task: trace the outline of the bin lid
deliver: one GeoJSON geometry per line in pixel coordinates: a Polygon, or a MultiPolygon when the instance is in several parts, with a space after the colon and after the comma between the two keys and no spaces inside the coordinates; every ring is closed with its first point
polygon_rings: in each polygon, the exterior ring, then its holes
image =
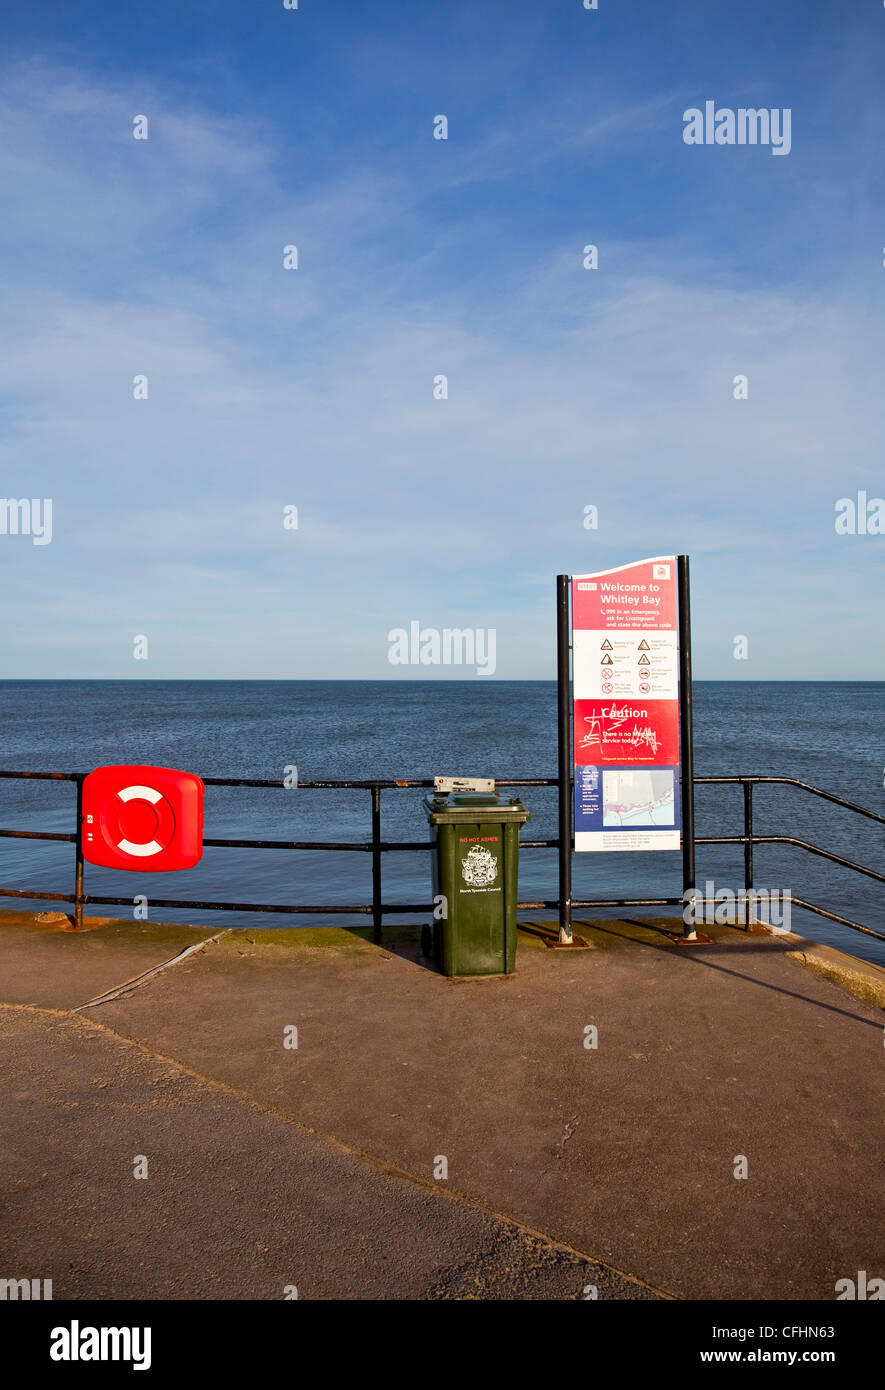
{"type": "Polygon", "coordinates": [[[447,796],[438,794],[432,799],[424,799],[430,825],[460,822],[474,823],[487,821],[492,823],[513,822],[524,823],[530,819],[530,813],[518,798],[512,798],[505,802],[501,800],[498,793],[488,794],[477,794],[460,793],[447,796]]]}

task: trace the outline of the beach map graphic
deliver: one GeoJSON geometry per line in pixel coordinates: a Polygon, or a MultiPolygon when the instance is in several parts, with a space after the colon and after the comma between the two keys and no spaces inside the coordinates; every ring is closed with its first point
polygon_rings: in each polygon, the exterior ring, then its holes
{"type": "Polygon", "coordinates": [[[672,826],[674,822],[674,773],[672,769],[624,770],[615,769],[603,771],[603,827],[642,828],[656,826],[672,826]]]}

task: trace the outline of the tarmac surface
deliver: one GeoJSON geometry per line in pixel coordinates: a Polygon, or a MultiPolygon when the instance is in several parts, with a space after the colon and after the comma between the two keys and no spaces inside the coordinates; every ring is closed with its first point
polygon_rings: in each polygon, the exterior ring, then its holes
{"type": "Polygon", "coordinates": [[[52,1278],[55,1299],[225,1298],[306,1299],[584,1299],[736,1299],[833,1299],[838,1278],[885,1274],[885,1219],[881,1196],[885,971],[780,938],[714,926],[708,946],[675,946],[661,922],[611,921],[577,927],[592,949],[553,952],[531,931],[520,932],[515,976],[448,981],[429,968],[412,933],[393,933],[383,948],[341,929],[230,931],[90,919],[80,934],[10,912],[0,914],[0,1019],[5,1143],[2,1156],[1,1278],[52,1278]]]}

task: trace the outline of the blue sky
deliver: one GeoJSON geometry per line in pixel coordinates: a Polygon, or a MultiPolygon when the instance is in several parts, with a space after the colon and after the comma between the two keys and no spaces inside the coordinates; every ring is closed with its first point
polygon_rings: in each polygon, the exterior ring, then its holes
{"type": "Polygon", "coordinates": [[[1,436],[3,496],[53,498],[53,543],[0,534],[4,606],[1,674],[12,677],[445,678],[463,669],[390,666],[388,632],[416,620],[426,627],[495,628],[498,678],[554,675],[554,577],[683,550],[692,556],[695,675],[710,679],[882,679],[883,536],[835,533],[837,499],[882,496],[885,8],[874,3],[626,3],[397,3],[157,3],[146,6],[44,3],[5,14],[0,107],[1,436]],[[792,149],[685,145],[682,112],[705,104],[791,109],[792,149]],[[585,244],[599,246],[599,270],[583,269],[585,244]],[[149,637],[149,660],[133,660],[133,637],[149,637]],[[299,269],[282,269],[285,245],[298,245],[299,269]],[[282,529],[285,505],[298,506],[298,531],[282,529]],[[133,400],[133,377],[148,376],[149,399],[133,400]],[[734,636],[749,638],[749,660],[733,660],[734,636]],[[148,140],[133,140],[133,117],[148,116],[148,140]],[[748,376],[749,399],[733,399],[735,375],[748,376]],[[448,140],[432,139],[436,115],[448,117],[448,140]],[[437,375],[448,376],[448,400],[432,397],[437,375]],[[598,530],[583,528],[586,506],[598,507],[598,530]]]}

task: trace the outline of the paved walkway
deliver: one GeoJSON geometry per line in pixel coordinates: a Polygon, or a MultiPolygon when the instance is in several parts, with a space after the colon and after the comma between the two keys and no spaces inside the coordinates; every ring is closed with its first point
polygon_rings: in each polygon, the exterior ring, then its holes
{"type": "MultiPolygon", "coordinates": [[[[339,929],[230,932],[151,974],[214,933],[143,923],[110,924],[79,934],[39,926],[23,914],[0,914],[0,986],[6,1151],[3,1158],[2,1277],[52,1277],[56,1298],[281,1298],[289,1284],[304,1298],[580,1298],[591,1284],[602,1298],[832,1298],[838,1278],[885,1273],[885,1227],[881,1199],[883,1012],[792,958],[797,942],[714,927],[712,947],[679,948],[654,923],[608,922],[581,929],[594,949],[559,953],[521,932],[516,976],[451,982],[428,970],[413,939],[384,949],[339,929]],[[82,1005],[139,978],[128,991],[84,1009],[82,1005]],[[137,1155],[148,1158],[148,1179],[131,1176],[137,1155]],[[298,1049],[283,1046],[290,1027],[298,1029],[298,1049]],[[584,1047],[589,1025],[597,1030],[597,1048],[584,1047]]],[[[885,972],[868,968],[869,998],[885,998],[885,972]]]]}

